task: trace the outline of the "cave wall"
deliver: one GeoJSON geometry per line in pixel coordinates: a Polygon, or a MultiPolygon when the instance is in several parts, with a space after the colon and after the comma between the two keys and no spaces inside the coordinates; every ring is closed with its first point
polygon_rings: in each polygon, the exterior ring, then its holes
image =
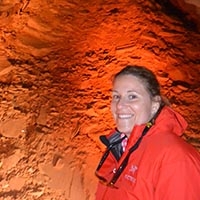
{"type": "Polygon", "coordinates": [[[198,0],[155,0],[155,2],[159,3],[162,7],[164,11],[165,11],[170,15],[177,17],[185,23],[185,25],[186,25],[196,31],[200,32],[200,1],[198,0]]]}
{"type": "Polygon", "coordinates": [[[170,0],[174,6],[175,5],[178,8],[185,14],[187,19],[191,21],[194,21],[197,25],[197,29],[200,30],[200,1],[198,0],[170,0]]]}

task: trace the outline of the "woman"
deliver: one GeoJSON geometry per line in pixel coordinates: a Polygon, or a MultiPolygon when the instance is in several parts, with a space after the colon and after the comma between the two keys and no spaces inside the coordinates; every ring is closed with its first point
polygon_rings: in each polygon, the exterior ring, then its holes
{"type": "Polygon", "coordinates": [[[96,170],[96,176],[100,179],[96,194],[96,200],[200,200],[200,155],[191,145],[187,143],[180,137],[186,128],[187,124],[183,117],[165,104],[161,96],[159,84],[155,76],[151,71],[144,67],[138,66],[127,66],[114,76],[111,109],[116,125],[116,129],[111,132],[108,136],[101,136],[100,138],[107,148],[96,170]]]}

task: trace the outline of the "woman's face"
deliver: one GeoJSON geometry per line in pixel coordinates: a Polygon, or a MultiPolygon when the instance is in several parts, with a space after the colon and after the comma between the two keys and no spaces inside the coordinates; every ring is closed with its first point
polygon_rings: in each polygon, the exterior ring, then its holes
{"type": "Polygon", "coordinates": [[[130,75],[121,75],[114,80],[113,87],[112,96],[111,109],[114,119],[116,123],[117,129],[121,132],[125,133],[129,136],[132,130],[135,125],[140,125],[146,123],[150,120],[157,110],[158,106],[158,102],[153,101],[144,84],[141,80],[134,76],[130,75]]]}

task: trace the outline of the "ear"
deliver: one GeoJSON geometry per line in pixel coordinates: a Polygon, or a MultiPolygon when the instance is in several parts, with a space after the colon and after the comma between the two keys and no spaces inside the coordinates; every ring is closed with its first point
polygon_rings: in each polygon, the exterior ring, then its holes
{"type": "Polygon", "coordinates": [[[153,116],[156,114],[160,107],[161,101],[161,97],[160,96],[157,96],[153,97],[152,103],[151,114],[153,116]]]}

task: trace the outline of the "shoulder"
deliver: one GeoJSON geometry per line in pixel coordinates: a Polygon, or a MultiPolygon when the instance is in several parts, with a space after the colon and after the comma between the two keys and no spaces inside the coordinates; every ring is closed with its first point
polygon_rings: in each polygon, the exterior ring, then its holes
{"type": "Polygon", "coordinates": [[[200,163],[200,154],[195,147],[194,147],[182,138],[172,133],[159,133],[146,138],[146,146],[148,150],[152,152],[155,155],[156,159],[159,159],[166,162],[174,162],[181,161],[196,160],[200,163]]]}

